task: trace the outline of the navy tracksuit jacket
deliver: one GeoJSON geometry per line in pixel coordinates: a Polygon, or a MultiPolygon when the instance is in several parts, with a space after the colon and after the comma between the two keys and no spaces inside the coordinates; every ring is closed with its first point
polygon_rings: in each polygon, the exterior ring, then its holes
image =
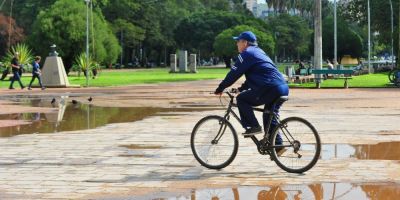
{"type": "MultiPolygon", "coordinates": [[[[259,106],[265,104],[265,108],[270,108],[273,101],[282,96],[287,96],[289,92],[287,84],[282,75],[272,61],[263,50],[256,46],[249,46],[238,56],[235,64],[225,78],[220,84],[216,90],[216,93],[219,93],[233,84],[244,74],[247,79],[239,89],[241,92],[237,97],[237,102],[239,110],[241,116],[242,126],[246,129],[250,127],[257,127],[259,124],[254,114],[252,106],[259,106]]],[[[264,127],[269,118],[268,114],[263,116],[264,127]]],[[[271,132],[278,122],[273,120],[270,130],[271,132]]],[[[274,111],[278,115],[280,105],[277,105],[274,111]]]]}

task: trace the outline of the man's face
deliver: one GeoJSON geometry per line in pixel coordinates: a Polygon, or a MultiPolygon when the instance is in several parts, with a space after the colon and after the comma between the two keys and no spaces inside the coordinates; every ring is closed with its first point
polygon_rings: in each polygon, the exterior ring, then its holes
{"type": "Polygon", "coordinates": [[[242,40],[238,40],[237,42],[237,46],[239,53],[241,53],[246,49],[248,45],[248,41],[244,40],[240,39],[242,40]]]}

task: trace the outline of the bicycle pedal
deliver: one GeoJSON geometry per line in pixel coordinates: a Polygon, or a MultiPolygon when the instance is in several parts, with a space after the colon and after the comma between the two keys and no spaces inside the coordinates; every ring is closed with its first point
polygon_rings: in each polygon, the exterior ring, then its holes
{"type": "Polygon", "coordinates": [[[274,161],[273,157],[271,156],[270,155],[270,160],[273,161],[274,161]]]}

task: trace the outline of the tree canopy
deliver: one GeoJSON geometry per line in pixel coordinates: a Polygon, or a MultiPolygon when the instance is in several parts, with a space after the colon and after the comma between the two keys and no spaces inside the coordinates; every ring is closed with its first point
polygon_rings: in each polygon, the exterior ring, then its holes
{"type": "Polygon", "coordinates": [[[232,28],[227,29],[220,33],[215,39],[214,45],[215,53],[219,56],[223,56],[232,57],[238,54],[236,43],[231,37],[236,36],[245,31],[252,31],[256,35],[257,39],[258,46],[262,49],[268,54],[274,54],[275,45],[273,37],[271,33],[267,32],[261,31],[253,27],[246,25],[239,25],[241,26],[236,26],[232,28]]]}
{"type": "Polygon", "coordinates": [[[25,37],[25,35],[22,28],[21,29],[12,17],[6,16],[1,13],[0,14],[0,57],[5,55],[9,48],[14,45],[22,41],[25,37]],[[10,21],[12,25],[10,28],[10,21]]]}
{"type": "MultiPolygon", "coordinates": [[[[59,47],[57,49],[61,56],[65,58],[67,72],[71,66],[72,68],[72,62],[75,57],[85,50],[86,18],[85,12],[86,8],[84,2],[76,0],[59,0],[48,9],[40,12],[33,26],[37,28],[32,30],[29,40],[32,46],[34,46],[36,51],[45,56],[49,51],[49,46],[55,44],[59,47]]],[[[117,40],[111,29],[100,12],[94,12],[93,15],[94,40],[91,41],[93,47],[91,50],[96,61],[104,63],[113,62],[117,57],[120,51],[117,40]]]]}
{"type": "MultiPolygon", "coordinates": [[[[272,43],[276,45],[269,54],[275,54],[283,60],[301,58],[310,59],[310,53],[305,49],[313,43],[311,39],[314,11],[314,0],[265,0],[275,10],[265,19],[258,19],[246,8],[245,0],[120,0],[116,1],[106,0],[92,0],[94,30],[91,35],[91,52],[97,61],[103,64],[121,62],[125,65],[138,59],[145,65],[151,62],[158,65],[168,63],[169,55],[182,48],[192,53],[200,53],[202,58],[223,55],[216,39],[222,32],[237,26],[247,25],[272,37],[272,43]]],[[[43,56],[48,54],[48,46],[55,43],[68,68],[76,56],[84,51],[86,36],[86,6],[84,0],[20,0],[14,2],[14,7],[12,15],[15,32],[12,36],[12,43],[24,42],[30,44],[33,52],[43,56]]],[[[339,2],[338,14],[341,19],[338,32],[339,54],[349,54],[357,56],[366,54],[366,0],[344,0],[339,2]]],[[[390,1],[371,0],[371,5],[373,37],[372,43],[374,52],[387,52],[391,40],[390,23],[390,1]]],[[[324,56],[331,58],[333,54],[332,39],[333,24],[329,21],[333,15],[332,2],[328,0],[322,0],[322,16],[324,20],[324,56]]],[[[6,20],[0,26],[7,26],[11,13],[10,3],[5,3],[0,12],[6,20]]],[[[394,19],[399,19],[399,0],[393,0],[394,19]]],[[[9,43],[7,35],[1,31],[0,44],[9,43]]],[[[0,54],[4,54],[8,47],[3,45],[0,54]]],[[[398,20],[394,20],[395,29],[398,30],[398,20]]],[[[398,31],[395,31],[395,43],[398,39],[398,31]]]]}
{"type": "Polygon", "coordinates": [[[283,14],[268,18],[267,22],[271,28],[276,40],[277,54],[286,57],[299,58],[303,54],[308,53],[308,47],[309,39],[311,32],[310,28],[308,27],[308,23],[305,19],[298,16],[291,16],[287,14],[283,14]]]}
{"type": "MultiPolygon", "coordinates": [[[[347,22],[341,18],[338,18],[338,25],[337,29],[338,33],[338,60],[339,62],[344,55],[349,55],[355,58],[359,58],[362,56],[363,46],[363,42],[360,35],[355,32],[351,27],[348,22],[347,22]]],[[[330,27],[333,27],[333,17],[327,17],[323,22],[323,57],[331,59],[335,58],[334,57],[334,30],[330,27]]]]}

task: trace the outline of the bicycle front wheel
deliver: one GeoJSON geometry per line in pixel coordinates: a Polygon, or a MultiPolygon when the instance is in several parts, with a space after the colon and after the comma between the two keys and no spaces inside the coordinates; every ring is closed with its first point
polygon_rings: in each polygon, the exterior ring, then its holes
{"type": "Polygon", "coordinates": [[[271,137],[271,144],[276,147],[271,150],[273,159],[279,167],[286,171],[290,173],[302,173],[307,171],[313,167],[317,162],[319,158],[321,149],[321,142],[318,133],[311,123],[304,119],[297,117],[291,117],[281,121],[281,122],[275,129],[271,137]],[[281,137],[282,142],[281,143],[279,137],[281,137]]]}
{"type": "Polygon", "coordinates": [[[199,163],[204,166],[210,169],[220,169],[225,167],[229,165],[234,159],[237,153],[238,149],[238,138],[236,132],[230,122],[219,116],[207,116],[199,121],[195,126],[192,132],[191,137],[191,148],[194,156],[199,163]]]}

